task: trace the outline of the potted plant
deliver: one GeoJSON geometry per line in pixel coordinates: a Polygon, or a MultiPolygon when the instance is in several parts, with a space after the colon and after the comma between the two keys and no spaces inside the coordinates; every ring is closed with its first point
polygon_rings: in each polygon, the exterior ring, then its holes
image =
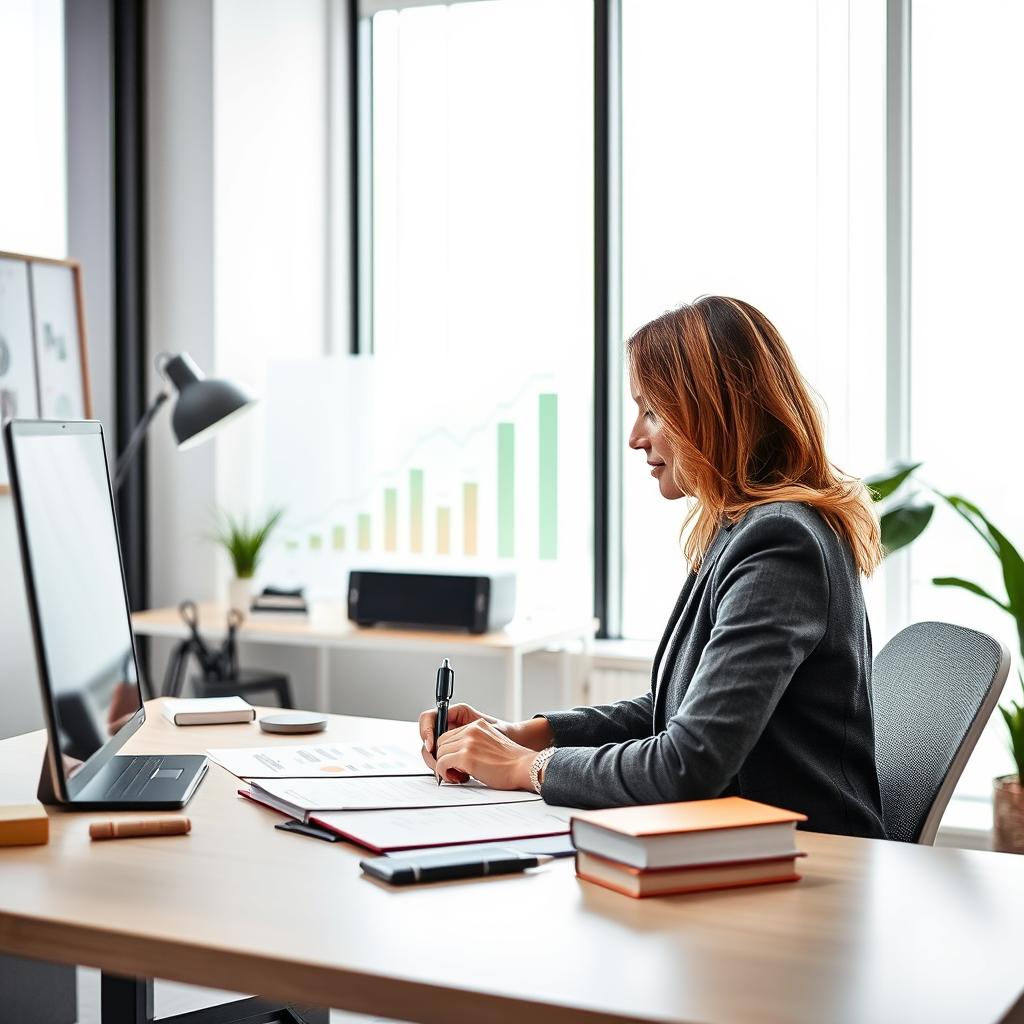
{"type": "Polygon", "coordinates": [[[267,540],[283,515],[283,509],[276,509],[262,520],[250,523],[248,516],[236,518],[226,511],[220,514],[212,539],[222,546],[230,557],[235,575],[229,586],[229,606],[246,614],[250,607],[252,592],[252,580],[257,568],[267,540]]]}
{"type": "MultiPolygon", "coordinates": [[[[1006,597],[1002,600],[974,582],[957,577],[936,577],[932,581],[934,585],[961,588],[995,604],[1014,618],[1018,639],[1018,649],[1024,653],[1024,560],[1018,550],[976,505],[959,496],[945,494],[922,484],[943,501],[975,531],[1000,562],[1006,597]]],[[[994,849],[1004,852],[1024,853],[1024,706],[1012,701],[999,708],[1008,728],[1010,750],[1018,773],[994,779],[994,849]]],[[[921,464],[901,464],[889,472],[864,480],[876,501],[885,502],[881,517],[883,546],[887,555],[915,540],[928,525],[935,506],[916,497],[902,498],[897,493],[921,464]]],[[[1024,674],[1017,672],[1024,688],[1024,674]]]]}
{"type": "Polygon", "coordinates": [[[994,849],[1003,852],[1024,852],[1024,705],[1011,701],[1009,706],[1000,706],[1000,710],[1006,722],[1009,733],[1011,750],[1018,774],[995,778],[994,821],[994,849]]]}

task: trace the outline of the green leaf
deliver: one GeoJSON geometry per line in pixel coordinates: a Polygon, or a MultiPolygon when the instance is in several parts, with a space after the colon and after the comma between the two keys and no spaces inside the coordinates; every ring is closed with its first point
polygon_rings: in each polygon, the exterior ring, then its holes
{"type": "Polygon", "coordinates": [[[872,498],[876,502],[885,499],[897,490],[900,486],[922,463],[896,463],[887,470],[864,478],[863,482],[868,488],[872,498]]]}
{"type": "Polygon", "coordinates": [[[994,603],[1004,611],[1009,611],[1008,606],[1004,604],[977,584],[960,578],[952,577],[932,578],[932,583],[937,586],[944,587],[958,587],[969,591],[994,603]]]}
{"type": "Polygon", "coordinates": [[[934,511],[934,504],[915,502],[900,505],[882,514],[880,518],[881,542],[886,555],[891,554],[914,541],[928,525],[934,511]]]}
{"type": "Polygon", "coordinates": [[[999,709],[1007,726],[1010,752],[1015,762],[1019,779],[1024,780],[1024,707],[1012,701],[1010,708],[1001,705],[999,709]]]}
{"type": "Polygon", "coordinates": [[[986,541],[1000,559],[1008,601],[1008,611],[1017,618],[1019,627],[1024,615],[1024,559],[1016,548],[975,505],[958,496],[943,496],[985,538],[985,534],[976,522],[980,520],[987,532],[986,541]]]}

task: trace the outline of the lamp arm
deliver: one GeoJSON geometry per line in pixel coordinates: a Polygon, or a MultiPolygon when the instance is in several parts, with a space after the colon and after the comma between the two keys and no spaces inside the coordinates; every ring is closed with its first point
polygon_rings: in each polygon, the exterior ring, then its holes
{"type": "Polygon", "coordinates": [[[169,398],[169,392],[163,389],[156,396],[134,429],[123,451],[119,456],[115,464],[114,485],[115,492],[122,484],[150,425],[160,408],[169,398]]]}

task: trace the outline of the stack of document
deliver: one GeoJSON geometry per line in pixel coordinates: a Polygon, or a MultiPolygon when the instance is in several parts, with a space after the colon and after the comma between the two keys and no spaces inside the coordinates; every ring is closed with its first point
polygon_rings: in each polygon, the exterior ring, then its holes
{"type": "Polygon", "coordinates": [[[305,821],[311,813],[324,811],[389,810],[529,802],[540,801],[539,795],[521,791],[502,791],[491,789],[475,781],[462,785],[437,785],[434,775],[413,777],[378,777],[298,780],[282,779],[250,780],[250,798],[305,821]]]}
{"type": "Polygon", "coordinates": [[[460,844],[506,841],[568,835],[573,808],[549,806],[534,792],[493,790],[477,782],[439,785],[418,754],[397,746],[323,743],[298,746],[274,746],[263,748],[217,749],[208,751],[209,757],[249,784],[239,794],[309,825],[319,826],[378,853],[460,844]]]}

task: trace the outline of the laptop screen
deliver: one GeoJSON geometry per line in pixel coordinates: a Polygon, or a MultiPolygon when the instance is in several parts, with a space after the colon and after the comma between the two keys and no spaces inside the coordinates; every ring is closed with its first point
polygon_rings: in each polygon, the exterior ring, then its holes
{"type": "Polygon", "coordinates": [[[142,703],[101,429],[98,423],[57,424],[17,422],[10,425],[8,441],[13,458],[11,476],[17,502],[44,698],[50,703],[51,739],[59,743],[69,792],[77,775],[82,783],[123,744],[144,716],[127,728],[142,707],[142,703]]]}

